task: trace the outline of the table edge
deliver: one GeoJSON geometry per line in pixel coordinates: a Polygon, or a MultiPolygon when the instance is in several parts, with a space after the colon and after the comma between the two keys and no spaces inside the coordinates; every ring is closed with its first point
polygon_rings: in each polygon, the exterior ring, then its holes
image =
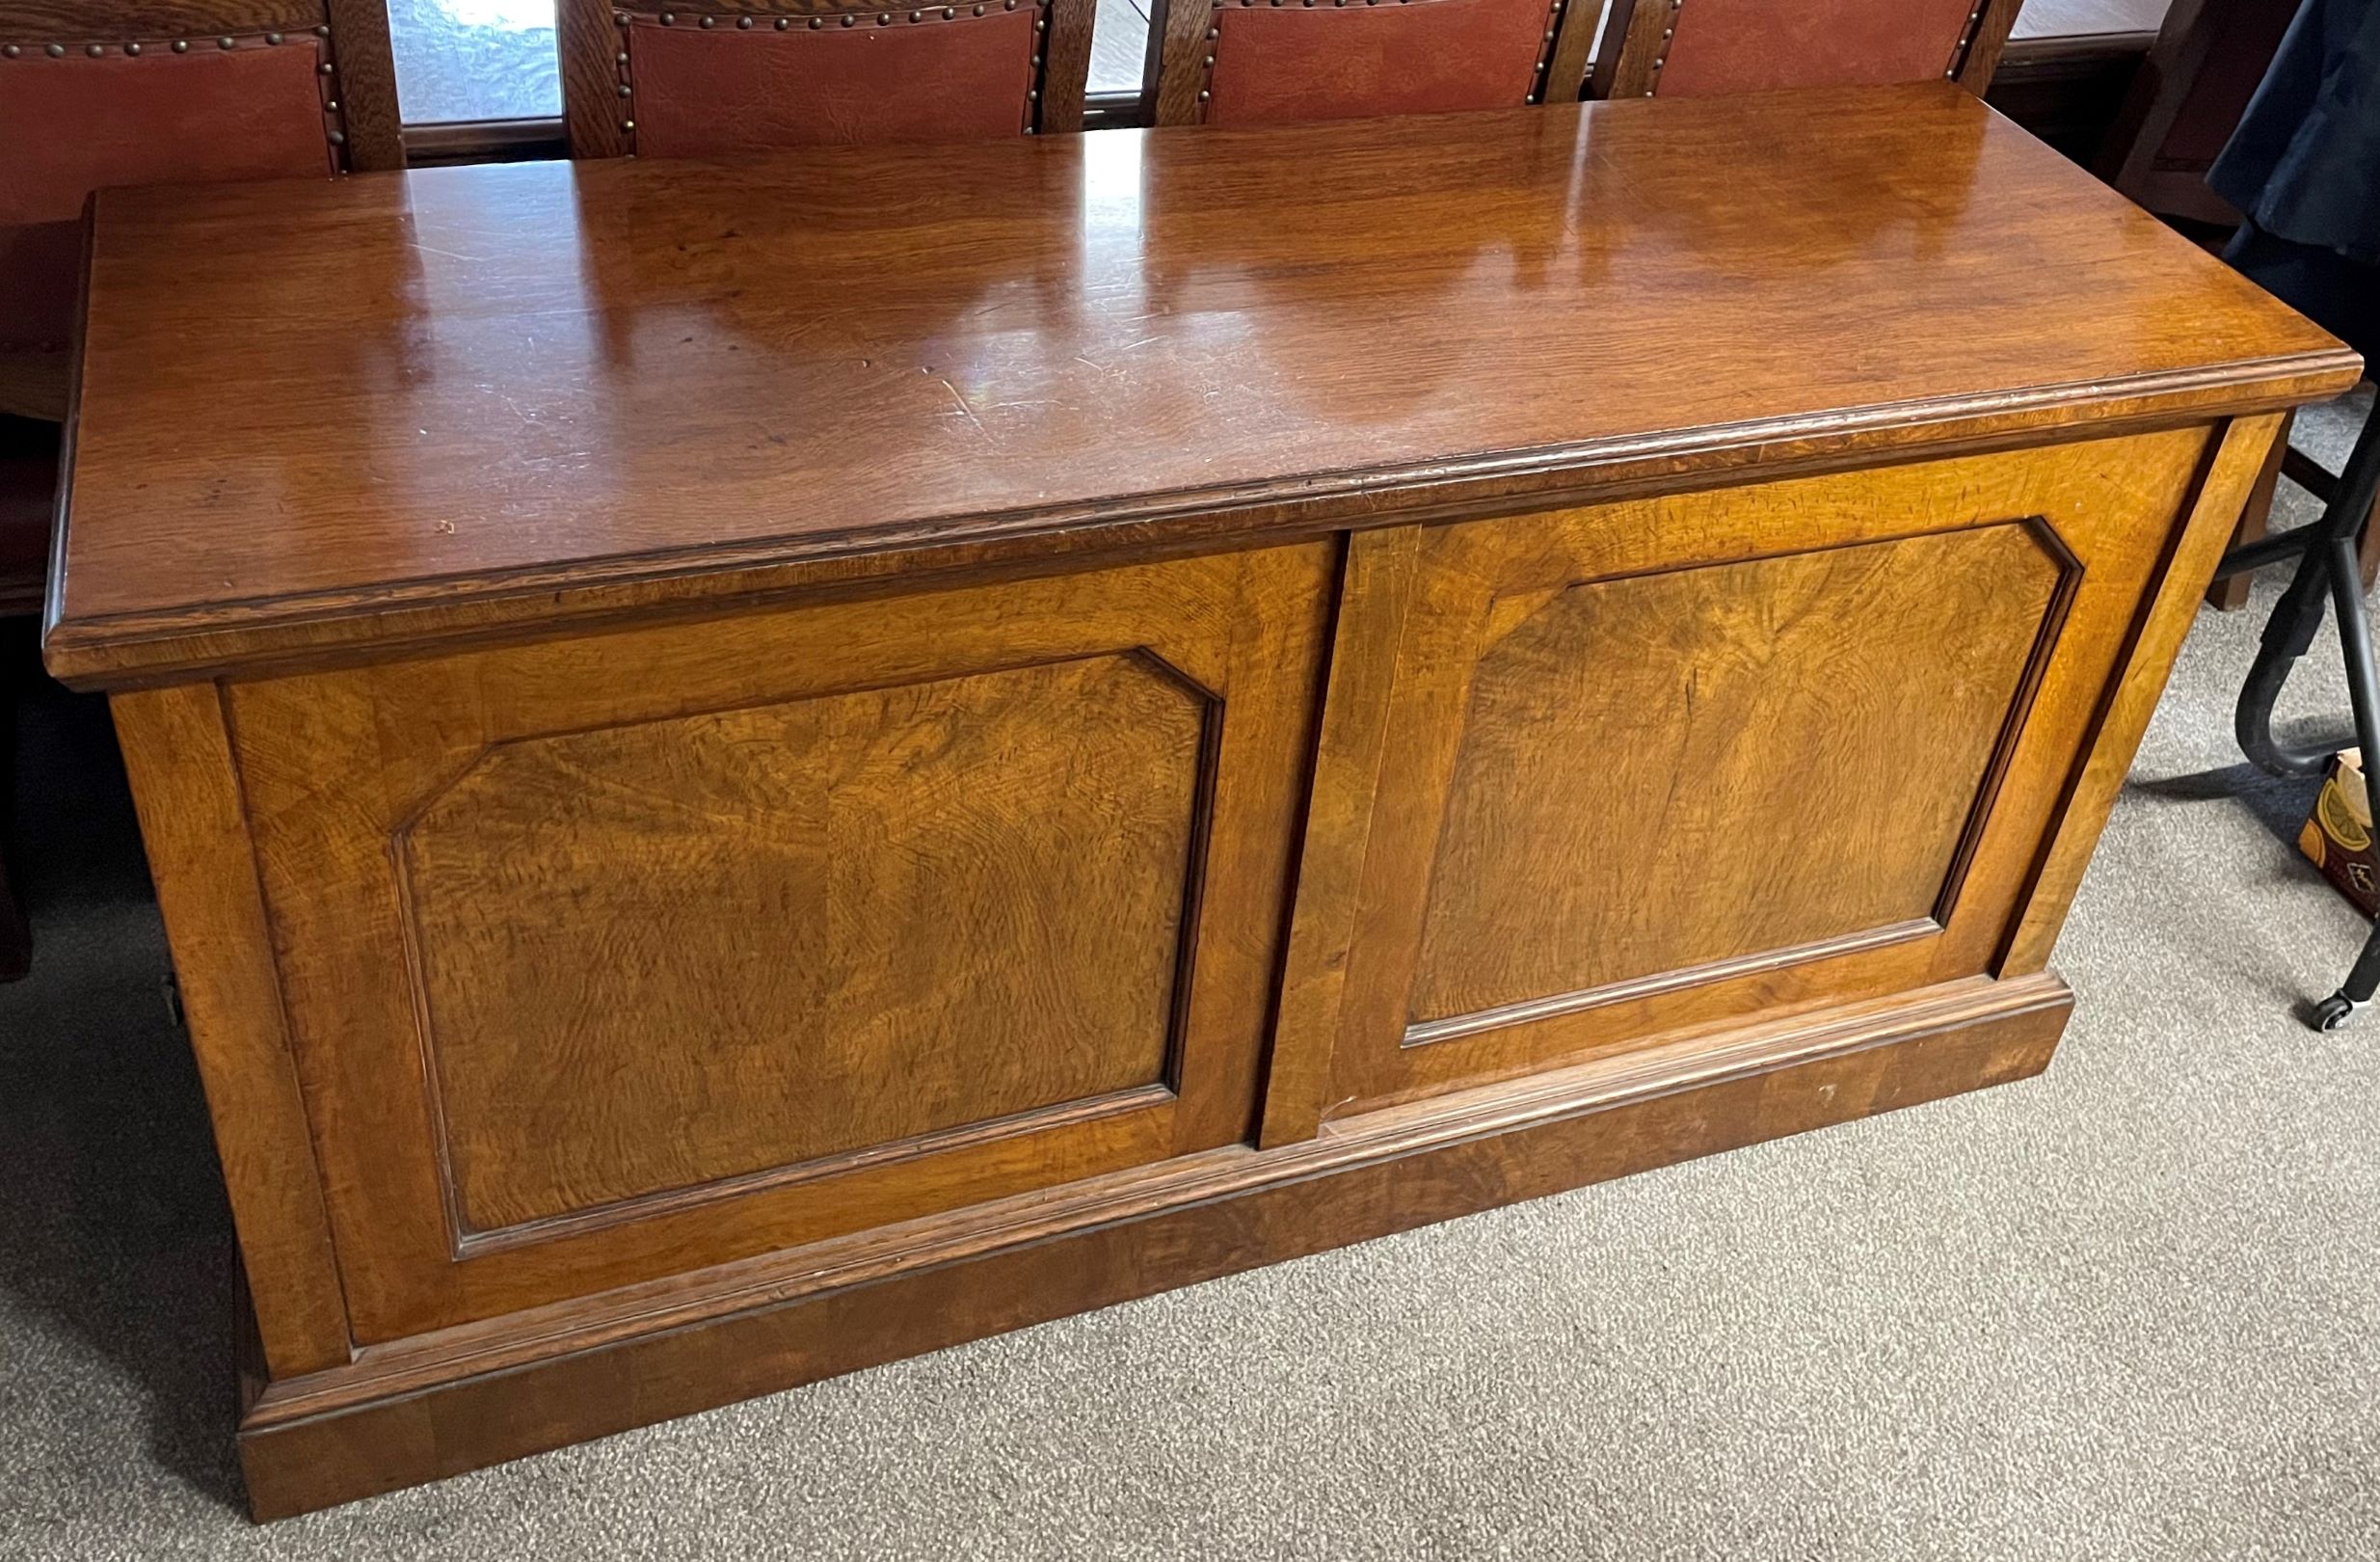
{"type": "Polygon", "coordinates": [[[618,617],[919,577],[1194,546],[1244,546],[1396,523],[1634,497],[1658,489],[1729,485],[1849,465],[1886,465],[1986,448],[2276,410],[2344,392],[2362,378],[2362,358],[2337,342],[2330,347],[2109,379],[1987,391],[1027,508],[923,518],[899,524],[620,554],[524,568],[421,577],[265,598],[201,602],[129,613],[77,616],[67,606],[72,453],[63,468],[42,647],[49,673],[78,689],[143,687],[261,668],[288,671],[311,661],[413,653],[441,642],[541,633],[618,617]]]}

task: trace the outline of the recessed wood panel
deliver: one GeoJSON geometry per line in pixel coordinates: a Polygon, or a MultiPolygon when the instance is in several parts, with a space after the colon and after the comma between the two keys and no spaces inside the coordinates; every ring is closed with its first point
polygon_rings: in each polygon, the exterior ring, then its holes
{"type": "Polygon", "coordinates": [[[1240,1143],[1251,1136],[1337,552],[1325,543],[705,618],[229,684],[223,699],[272,929],[275,961],[354,1338],[373,1344],[1240,1143]]]}
{"type": "Polygon", "coordinates": [[[892,1154],[966,1124],[1163,1084],[1196,818],[1206,701],[1148,658],[1127,654],[503,744],[485,754],[399,837],[398,850],[459,1225],[471,1232],[871,1146],[892,1154]]]}
{"type": "Polygon", "coordinates": [[[1411,1015],[1424,1024],[1770,952],[1923,924],[1935,913],[2061,580],[2062,569],[2026,525],[2007,525],[1583,584],[1509,606],[1510,627],[1478,660],[1432,873],[1411,1015]]]}

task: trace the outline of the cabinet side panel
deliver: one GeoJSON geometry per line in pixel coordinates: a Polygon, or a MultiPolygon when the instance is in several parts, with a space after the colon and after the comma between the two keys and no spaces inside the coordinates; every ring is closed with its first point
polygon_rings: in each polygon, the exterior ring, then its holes
{"type": "Polygon", "coordinates": [[[2080,763],[2075,769],[1999,971],[2004,977],[2044,969],[2117,794],[2212,575],[2286,415],[2270,414],[2233,420],[2225,427],[2188,505],[2186,521],[2176,530],[2097,715],[2080,763]]]}
{"type": "Polygon", "coordinates": [[[244,802],[215,686],[204,683],[116,695],[113,712],[176,974],[186,1023],[204,1088],[268,1372],[276,1379],[346,1361],[350,1353],[348,1325],[305,1105],[288,1043],[279,983],[248,832],[244,802]]]}

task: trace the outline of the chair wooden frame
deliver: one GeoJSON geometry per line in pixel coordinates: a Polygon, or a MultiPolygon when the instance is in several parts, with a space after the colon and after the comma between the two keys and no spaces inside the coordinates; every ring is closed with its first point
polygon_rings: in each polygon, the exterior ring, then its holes
{"type": "MultiPolygon", "coordinates": [[[[1677,16],[1689,0],[1612,0],[1596,59],[1589,95],[1603,98],[1655,95],[1677,16]]],[[[2024,0],[1976,0],[1964,34],[1945,62],[1943,75],[1981,97],[1990,85],[2024,0]]]]}
{"type": "MultiPolygon", "coordinates": [[[[2201,79],[2222,43],[2239,44],[2232,28],[2244,13],[2233,0],[2175,0],[2155,41],[2134,78],[2124,104],[2094,159],[2094,172],[2123,194],[2159,215],[2228,227],[2237,224],[2240,215],[2205,184],[2207,164],[2174,165],[2166,160],[2167,143],[2190,104],[2201,79]]],[[[2271,38],[2277,53],[2280,35],[2271,38]]]]}
{"type": "Polygon", "coordinates": [[[695,0],[683,10],[666,0],[643,0],[614,5],[605,0],[558,0],[557,13],[565,123],[573,158],[604,158],[636,153],[631,23],[641,19],[692,27],[781,32],[799,27],[926,25],[1003,6],[1031,5],[1041,12],[1042,37],[1032,90],[1033,121],[1025,133],[1068,133],[1082,128],[1097,0],[989,0],[888,9],[842,0],[695,0]]]}

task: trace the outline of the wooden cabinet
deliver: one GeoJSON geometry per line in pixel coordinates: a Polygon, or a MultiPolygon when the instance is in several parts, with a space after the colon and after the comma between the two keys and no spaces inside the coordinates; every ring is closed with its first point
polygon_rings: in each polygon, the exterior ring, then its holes
{"type": "Polygon", "coordinates": [[[1252,1120],[1334,568],[1325,543],[521,645],[225,686],[223,703],[273,926],[291,1050],[306,1091],[354,1337],[378,1342],[1245,1140],[1252,1120]]]}
{"type": "Polygon", "coordinates": [[[1378,713],[1347,713],[1349,728],[1378,726],[1383,758],[1344,805],[1364,820],[1329,1095],[1335,1116],[1637,1044],[1679,1029],[1815,1000],[1872,996],[1994,972],[2164,537],[2210,450],[2206,431],[2185,431],[1357,536],[1352,547],[1376,558],[1340,609],[1345,652],[1389,657],[1378,713]]]}
{"type": "Polygon", "coordinates": [[[299,186],[100,195],[48,665],[112,695],[238,1229],[254,1351],[237,1433],[254,1512],[293,1513],[1439,1219],[2040,1073],[2073,1005],[2047,954],[2221,546],[2288,406],[2351,385],[2356,358],[1958,91],[1948,87],[1601,105],[1254,132],[1133,132],[673,165],[511,166],[299,186]]]}

